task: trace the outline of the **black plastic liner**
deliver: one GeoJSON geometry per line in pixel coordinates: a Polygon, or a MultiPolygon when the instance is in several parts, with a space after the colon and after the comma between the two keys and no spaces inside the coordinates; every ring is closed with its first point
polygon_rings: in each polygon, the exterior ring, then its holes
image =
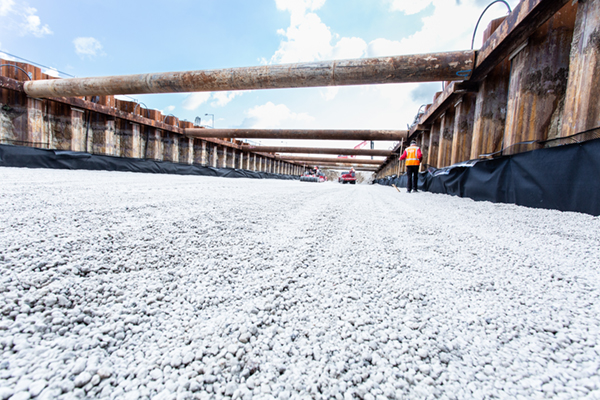
{"type": "Polygon", "coordinates": [[[228,168],[217,168],[152,160],[97,155],[81,152],[50,150],[8,145],[0,145],[0,166],[35,168],[98,170],[187,175],[196,175],[237,178],[274,179],[297,180],[300,176],[287,175],[228,168]]]}
{"type": "MultiPolygon", "coordinates": [[[[435,193],[447,194],[470,198],[479,201],[489,201],[499,203],[509,203],[530,207],[580,212],[600,216],[600,139],[543,149],[493,159],[472,161],[437,170],[432,169],[419,175],[419,189],[435,193]]],[[[408,179],[404,176],[376,180],[375,183],[386,185],[394,184],[403,191],[408,179]]]]}

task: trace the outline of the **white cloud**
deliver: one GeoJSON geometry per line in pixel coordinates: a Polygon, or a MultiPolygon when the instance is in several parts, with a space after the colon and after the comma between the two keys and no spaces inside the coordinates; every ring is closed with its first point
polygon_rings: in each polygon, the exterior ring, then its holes
{"type": "Polygon", "coordinates": [[[271,102],[267,102],[266,104],[253,107],[245,112],[246,116],[247,116],[242,123],[242,127],[249,128],[265,129],[281,127],[285,123],[291,124],[295,126],[307,124],[313,121],[315,119],[306,113],[294,113],[285,104],[280,104],[276,105],[271,102]]]}
{"type": "Polygon", "coordinates": [[[421,0],[417,1],[413,0],[388,0],[390,3],[390,9],[393,11],[399,11],[404,13],[407,15],[413,15],[423,10],[431,4],[432,0],[421,0]]]}
{"type": "Polygon", "coordinates": [[[182,107],[187,110],[195,110],[201,105],[205,103],[210,99],[211,93],[209,92],[195,92],[197,93],[192,93],[187,97],[183,100],[182,107]]]}
{"type": "Polygon", "coordinates": [[[364,55],[367,48],[367,44],[363,39],[354,37],[350,38],[345,37],[341,38],[332,34],[329,27],[321,21],[317,14],[313,13],[308,13],[294,16],[292,13],[290,26],[285,30],[280,30],[277,32],[286,39],[281,42],[279,48],[271,58],[271,63],[285,63],[308,62],[318,60],[326,60],[352,58],[358,58],[364,55]]]}
{"type": "MultiPolygon", "coordinates": [[[[18,61],[13,57],[8,55],[8,54],[1,52],[0,53],[0,59],[2,59],[8,61],[18,61]]],[[[0,47],[1,49],[1,45],[2,46],[0,42],[0,47]]]]}
{"type": "Polygon", "coordinates": [[[211,106],[216,107],[222,107],[226,105],[234,99],[235,97],[240,96],[249,91],[225,91],[221,92],[198,92],[189,94],[184,100],[182,104],[183,108],[190,111],[195,110],[203,104],[211,100],[211,106]]]}
{"type": "MultiPolygon", "coordinates": [[[[291,63],[324,60],[413,54],[470,49],[472,33],[476,22],[484,8],[478,0],[425,0],[421,1],[409,0],[383,0],[389,7],[392,12],[402,12],[407,15],[414,15],[428,8],[428,12],[421,18],[422,28],[410,36],[397,41],[381,38],[373,40],[367,44],[361,37],[340,37],[334,34],[315,12],[324,4],[325,0],[276,0],[277,9],[290,11],[290,26],[277,32],[284,37],[278,49],[269,61],[273,63],[291,63]]],[[[482,33],[490,20],[506,15],[506,7],[499,3],[489,9],[482,20],[475,43],[476,49],[481,42],[482,33]]],[[[508,0],[514,8],[520,0],[508,0]]]]}
{"type": "Polygon", "coordinates": [[[305,10],[309,10],[313,11],[318,9],[322,7],[326,0],[276,0],[276,7],[280,10],[287,10],[291,12],[295,11],[300,12],[305,12],[305,10]]]}
{"type": "Polygon", "coordinates": [[[390,40],[383,38],[379,38],[374,40],[369,43],[366,52],[368,57],[377,57],[399,55],[404,54],[408,54],[403,52],[403,46],[401,42],[390,40]]]}
{"type": "Polygon", "coordinates": [[[174,105],[170,105],[165,108],[165,110],[168,114],[169,113],[175,110],[176,107],[174,105]]]}
{"type": "Polygon", "coordinates": [[[96,39],[92,37],[79,37],[75,39],[74,38],[73,42],[75,46],[75,50],[78,55],[82,57],[88,56],[89,57],[94,57],[98,55],[101,55],[102,47],[101,43],[96,39]]]}
{"type": "Polygon", "coordinates": [[[25,22],[23,25],[25,30],[37,37],[42,37],[53,33],[47,24],[42,26],[40,18],[34,14],[38,11],[34,8],[28,7],[25,11],[25,22]]]}
{"type": "Polygon", "coordinates": [[[21,35],[31,34],[37,37],[53,34],[53,32],[47,24],[42,24],[40,17],[36,15],[37,9],[28,6],[22,3],[17,3],[13,0],[0,0],[0,17],[7,19],[1,22],[6,26],[9,27],[17,32],[21,35]]]}
{"type": "Polygon", "coordinates": [[[225,91],[223,92],[216,92],[212,93],[212,98],[214,101],[210,104],[215,107],[222,107],[226,105],[230,102],[236,97],[242,95],[248,91],[225,91]]]}
{"type": "Polygon", "coordinates": [[[53,77],[60,77],[60,73],[54,68],[44,68],[46,69],[42,69],[42,73],[46,74],[53,77]]]}
{"type": "Polygon", "coordinates": [[[324,59],[331,54],[332,48],[330,43],[332,39],[332,35],[329,29],[320,19],[315,13],[309,13],[297,19],[297,23],[293,23],[288,27],[286,31],[281,30],[278,32],[288,40],[281,42],[279,48],[270,60],[275,63],[291,63],[324,59]]]}
{"type": "MultiPolygon", "coordinates": [[[[480,1],[474,0],[451,1],[447,0],[426,0],[422,2],[399,0],[392,0],[389,9],[408,13],[416,13],[432,5],[432,13],[421,18],[423,24],[421,30],[395,44],[396,49],[403,52],[397,54],[414,54],[430,52],[465,50],[470,48],[474,28],[479,17],[485,8],[480,1]]],[[[492,19],[498,18],[506,15],[508,10],[504,4],[498,3],[488,10],[479,25],[474,47],[479,48],[481,44],[483,31],[492,19]]],[[[514,8],[520,0],[508,0],[509,4],[514,8]]],[[[381,47],[382,43],[374,43],[374,48],[381,47]]]]}
{"type": "MultiPolygon", "coordinates": [[[[346,87],[340,88],[339,100],[346,97],[353,98],[360,98],[361,102],[357,104],[346,104],[347,109],[345,120],[346,126],[356,129],[406,129],[407,125],[412,123],[421,103],[421,99],[415,99],[413,92],[421,86],[417,83],[404,83],[402,84],[372,85],[360,87],[346,87]]],[[[381,143],[387,148],[385,144],[381,143]]]]}
{"type": "Polygon", "coordinates": [[[298,25],[300,20],[303,18],[307,11],[314,11],[320,9],[324,4],[326,0],[276,0],[276,5],[277,9],[284,11],[289,11],[291,15],[292,25],[298,25]]]}
{"type": "Polygon", "coordinates": [[[14,0],[0,0],[0,17],[3,17],[8,15],[9,13],[13,11],[14,3],[15,5],[14,0]]]}
{"type": "Polygon", "coordinates": [[[350,38],[343,37],[339,40],[331,50],[331,59],[347,59],[358,58],[362,57],[365,53],[367,49],[367,43],[363,39],[354,37],[350,38]]]}
{"type": "Polygon", "coordinates": [[[339,91],[339,87],[335,86],[331,86],[333,87],[327,87],[323,89],[321,89],[321,97],[327,101],[330,101],[334,99],[338,93],[339,91]]]}

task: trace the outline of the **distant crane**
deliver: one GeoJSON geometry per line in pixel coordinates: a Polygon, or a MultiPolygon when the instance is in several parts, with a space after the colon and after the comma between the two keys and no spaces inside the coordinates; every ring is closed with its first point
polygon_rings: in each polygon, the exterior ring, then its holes
{"type": "MultiPolygon", "coordinates": [[[[354,147],[354,149],[360,149],[366,146],[369,141],[363,141],[354,147]]],[[[338,155],[338,158],[354,158],[357,156],[353,155],[347,156],[349,155],[344,156],[338,155]]]]}

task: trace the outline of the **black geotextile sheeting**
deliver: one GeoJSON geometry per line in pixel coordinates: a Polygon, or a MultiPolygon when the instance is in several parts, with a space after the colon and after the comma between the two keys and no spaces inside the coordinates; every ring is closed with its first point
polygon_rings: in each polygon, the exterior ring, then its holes
{"type": "Polygon", "coordinates": [[[99,170],[187,175],[197,175],[238,178],[273,179],[296,180],[298,176],[269,173],[227,168],[216,168],[151,160],[97,155],[81,152],[50,150],[8,145],[0,145],[0,166],[15,167],[37,168],[99,170]]]}
{"type": "MultiPolygon", "coordinates": [[[[489,160],[483,160],[421,173],[419,177],[419,189],[435,193],[449,194],[481,201],[488,201],[500,203],[510,203],[530,207],[580,212],[598,216],[600,212],[600,139],[579,143],[537,150],[489,160]]],[[[403,191],[406,186],[406,175],[396,178],[377,179],[375,183],[386,185],[394,184],[403,191]]]]}

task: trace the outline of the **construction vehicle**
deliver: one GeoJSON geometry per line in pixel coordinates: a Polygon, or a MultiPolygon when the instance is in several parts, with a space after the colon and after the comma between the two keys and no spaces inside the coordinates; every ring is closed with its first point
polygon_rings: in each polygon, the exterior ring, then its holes
{"type": "Polygon", "coordinates": [[[356,175],[354,170],[353,169],[351,170],[346,172],[342,172],[342,173],[338,179],[338,182],[344,184],[348,183],[351,184],[356,184],[356,175]]]}
{"type": "Polygon", "coordinates": [[[327,178],[323,172],[316,167],[316,168],[305,171],[305,173],[300,177],[300,181],[307,182],[324,182],[328,179],[327,178]]]}

